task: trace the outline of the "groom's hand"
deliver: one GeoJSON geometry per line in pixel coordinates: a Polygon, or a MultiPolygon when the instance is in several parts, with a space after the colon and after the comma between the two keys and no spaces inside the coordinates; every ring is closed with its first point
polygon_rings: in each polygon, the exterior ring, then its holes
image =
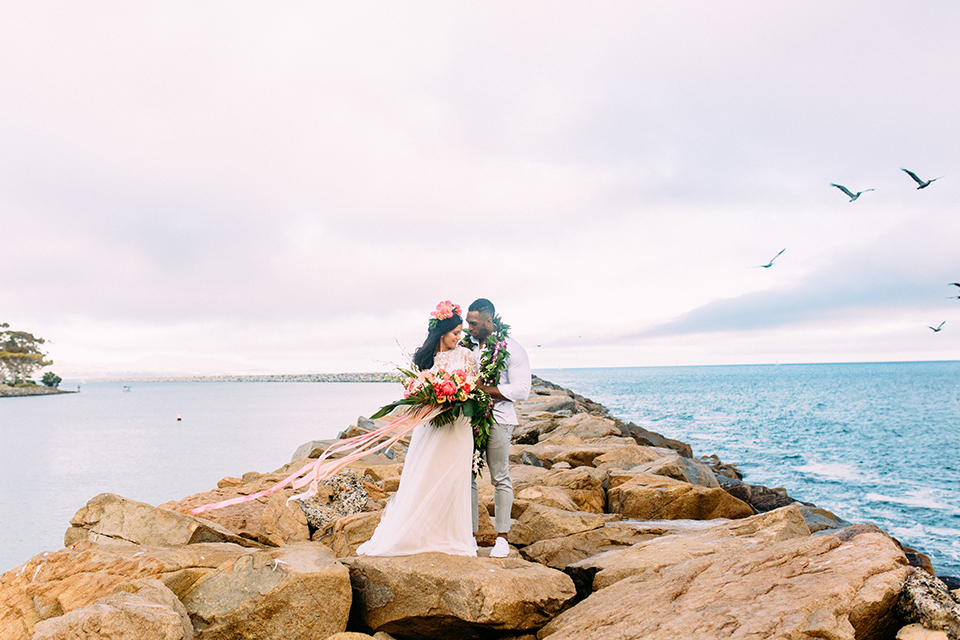
{"type": "Polygon", "coordinates": [[[489,395],[493,398],[499,400],[507,400],[507,398],[501,394],[497,386],[492,386],[486,385],[481,383],[477,385],[480,390],[489,395]]]}

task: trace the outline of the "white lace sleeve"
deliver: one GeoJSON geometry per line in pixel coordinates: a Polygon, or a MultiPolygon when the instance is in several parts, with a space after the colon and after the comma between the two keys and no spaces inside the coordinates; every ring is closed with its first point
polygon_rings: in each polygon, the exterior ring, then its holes
{"type": "Polygon", "coordinates": [[[476,360],[472,351],[462,346],[457,346],[455,349],[445,352],[438,353],[435,357],[435,363],[431,370],[438,370],[453,371],[459,369],[466,371],[469,375],[476,376],[478,373],[478,366],[476,360]]]}
{"type": "Polygon", "coordinates": [[[479,369],[475,355],[471,350],[458,345],[457,349],[465,353],[465,364],[464,369],[472,376],[477,376],[479,369]]]}

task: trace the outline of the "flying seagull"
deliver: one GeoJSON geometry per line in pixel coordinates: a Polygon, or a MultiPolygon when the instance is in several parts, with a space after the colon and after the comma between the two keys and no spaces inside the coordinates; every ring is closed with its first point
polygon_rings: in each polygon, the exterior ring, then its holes
{"type": "Polygon", "coordinates": [[[917,189],[923,189],[927,187],[934,181],[939,179],[944,176],[925,181],[923,180],[914,173],[908,169],[902,168],[902,171],[906,172],[912,179],[918,183],[917,189]]]}
{"type": "Polygon", "coordinates": [[[875,190],[871,188],[863,191],[860,191],[854,194],[848,189],[844,186],[836,183],[831,183],[831,186],[835,187],[839,189],[845,193],[851,199],[848,201],[852,202],[856,200],[864,193],[868,191],[872,191],[875,190]]]}
{"type": "Polygon", "coordinates": [[[941,322],[939,326],[935,328],[931,326],[929,328],[935,332],[940,332],[942,328],[945,323],[945,321],[943,322],[941,322]]]}
{"type": "Polygon", "coordinates": [[[774,260],[782,254],[785,250],[785,248],[784,248],[766,264],[764,265],[759,265],[754,268],[769,268],[773,266],[773,264],[774,260]]]}

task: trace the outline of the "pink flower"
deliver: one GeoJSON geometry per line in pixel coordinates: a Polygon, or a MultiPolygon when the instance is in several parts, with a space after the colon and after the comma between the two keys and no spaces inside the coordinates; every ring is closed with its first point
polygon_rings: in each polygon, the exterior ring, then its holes
{"type": "Polygon", "coordinates": [[[442,394],[445,396],[452,396],[457,392],[457,388],[454,382],[450,380],[445,380],[440,386],[442,394]]]}
{"type": "Polygon", "coordinates": [[[446,300],[439,303],[434,311],[430,315],[438,320],[442,320],[453,317],[454,315],[459,316],[461,315],[461,310],[460,306],[455,304],[448,300],[446,300]]]}

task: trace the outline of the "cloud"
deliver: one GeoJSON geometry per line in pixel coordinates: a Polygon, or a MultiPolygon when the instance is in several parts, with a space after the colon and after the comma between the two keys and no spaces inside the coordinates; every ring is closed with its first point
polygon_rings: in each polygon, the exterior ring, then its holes
{"type": "MultiPolygon", "coordinates": [[[[541,345],[544,360],[594,362],[669,356],[683,339],[720,332],[750,352],[778,349],[779,331],[834,336],[831,326],[867,326],[869,314],[931,313],[929,282],[940,282],[951,268],[959,169],[954,111],[960,87],[942,80],[960,74],[954,25],[960,8],[942,0],[917,13],[894,2],[858,3],[608,3],[602,9],[568,1],[550,8],[512,3],[312,6],[169,2],[162,5],[31,3],[0,8],[0,271],[0,314],[56,340],[76,360],[129,362],[163,350],[256,368],[348,366],[351,351],[366,366],[373,351],[420,340],[422,316],[440,299],[494,298],[524,338],[541,345]],[[945,179],[921,193],[913,188],[900,166],[945,179]],[[877,190],[849,204],[830,182],[877,190]],[[774,270],[752,269],[785,248],[774,270]],[[284,339],[268,344],[250,337],[276,334],[284,339]]],[[[918,353],[907,337],[891,353],[918,353]]],[[[733,357],[718,346],[701,358],[733,357]]]]}

